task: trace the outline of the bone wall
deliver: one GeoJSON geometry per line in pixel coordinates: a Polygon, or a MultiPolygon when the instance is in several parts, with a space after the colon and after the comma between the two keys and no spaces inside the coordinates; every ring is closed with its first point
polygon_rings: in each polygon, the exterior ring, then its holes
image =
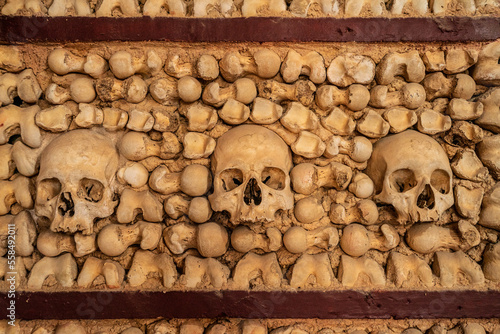
{"type": "Polygon", "coordinates": [[[178,0],[42,0],[1,0],[0,5],[0,14],[5,15],[72,16],[92,16],[101,17],[112,16],[116,17],[127,16],[148,16],[155,17],[160,16],[189,17],[221,17],[228,18],[233,17],[270,16],[309,17],[343,17],[388,16],[398,17],[405,16],[440,16],[444,15],[471,16],[494,15],[500,12],[498,1],[492,0],[438,0],[434,1],[424,0],[398,0],[391,2],[384,2],[369,0],[311,0],[303,1],[295,0],[291,1],[279,0],[196,0],[192,1],[178,0]]]}
{"type": "MultiPolygon", "coordinates": [[[[460,320],[454,319],[434,321],[428,320],[386,320],[382,321],[344,320],[335,321],[329,320],[317,320],[313,321],[301,320],[267,320],[263,319],[255,320],[225,319],[215,320],[209,319],[185,320],[181,319],[169,320],[122,320],[78,321],[20,321],[16,327],[18,331],[7,331],[8,334],[19,333],[25,334],[56,333],[60,334],[89,333],[114,333],[137,334],[141,333],[154,334],[184,333],[231,334],[249,333],[296,334],[318,333],[322,334],[345,333],[403,333],[407,334],[432,333],[456,333],[475,334],[498,333],[500,326],[497,320],[464,319],[460,320]]],[[[6,324],[0,323],[1,328],[6,324]]]]}
{"type": "Polygon", "coordinates": [[[0,51],[0,121],[0,179],[0,218],[2,237],[1,277],[7,278],[7,257],[15,251],[18,289],[30,290],[71,288],[102,289],[338,289],[356,287],[366,289],[395,289],[498,288],[499,272],[498,220],[500,163],[499,148],[499,68],[500,42],[462,45],[372,44],[263,45],[239,44],[193,45],[188,48],[174,44],[82,44],[58,46],[1,46],[0,51]],[[8,244],[9,229],[16,229],[16,248],[8,244]]]}

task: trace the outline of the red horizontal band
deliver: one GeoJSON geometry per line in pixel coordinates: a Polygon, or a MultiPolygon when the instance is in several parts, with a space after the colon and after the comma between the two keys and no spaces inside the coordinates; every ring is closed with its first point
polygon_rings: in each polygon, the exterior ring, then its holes
{"type": "MultiPolygon", "coordinates": [[[[163,317],[164,318],[319,318],[323,319],[414,318],[500,318],[500,291],[375,291],[367,292],[347,290],[345,291],[315,291],[287,292],[246,291],[184,292],[179,291],[161,292],[115,292],[103,291],[81,292],[20,292],[16,299],[16,308],[17,318],[28,320],[36,319],[134,319],[163,317]]],[[[6,294],[0,294],[0,309],[6,310],[9,302],[6,294]]]]}
{"type": "Polygon", "coordinates": [[[500,17],[465,17],[387,18],[287,18],[265,17],[239,18],[185,18],[163,17],[156,18],[144,17],[113,18],[73,17],[42,17],[0,16],[0,41],[9,43],[20,42],[62,42],[121,41],[175,41],[198,42],[283,42],[345,42],[349,41],[366,42],[394,42],[405,41],[422,42],[445,41],[486,41],[500,38],[500,17]]]}

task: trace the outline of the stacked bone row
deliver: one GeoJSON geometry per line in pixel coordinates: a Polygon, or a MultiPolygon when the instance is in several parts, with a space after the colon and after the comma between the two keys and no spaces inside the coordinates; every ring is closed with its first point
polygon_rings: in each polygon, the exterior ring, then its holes
{"type": "Polygon", "coordinates": [[[25,333],[40,334],[54,333],[59,334],[85,334],[89,333],[102,334],[112,333],[129,334],[171,334],[175,333],[186,334],[286,334],[310,334],[314,333],[323,334],[345,333],[350,334],[394,334],[398,333],[405,334],[453,334],[457,333],[472,334],[498,334],[500,330],[498,324],[471,322],[463,322],[456,324],[453,320],[446,323],[429,321],[414,321],[413,326],[403,322],[395,322],[382,325],[357,323],[353,321],[346,323],[339,321],[321,321],[324,323],[313,325],[301,320],[283,320],[279,321],[223,319],[215,322],[205,320],[169,321],[165,320],[153,321],[137,324],[138,321],[128,321],[112,322],[97,321],[97,324],[87,324],[76,321],[61,321],[58,325],[52,322],[37,324],[30,322],[22,322],[15,327],[9,328],[7,324],[0,322],[0,329],[7,329],[6,334],[15,334],[20,333],[20,327],[25,333]]]}
{"type": "Polygon", "coordinates": [[[37,290],[45,286],[88,287],[105,284],[109,288],[163,285],[167,288],[216,288],[245,289],[264,286],[275,289],[344,286],[449,287],[457,285],[481,286],[500,281],[500,220],[500,112],[500,41],[476,50],[455,49],[388,53],[376,63],[369,55],[341,54],[332,57],[327,67],[319,52],[260,48],[247,52],[230,50],[212,54],[204,53],[183,57],[165,48],[136,49],[79,55],[58,47],[38,62],[46,65],[26,69],[22,50],[5,46],[0,48],[0,145],[0,230],[2,234],[0,273],[6,280],[15,271],[17,285],[37,290]]]}
{"type": "Polygon", "coordinates": [[[195,0],[192,4],[184,0],[147,0],[139,5],[138,0],[101,0],[96,6],[95,1],[83,0],[53,0],[49,6],[45,6],[43,0],[6,0],[6,4],[1,9],[0,14],[5,15],[19,15],[78,16],[148,16],[207,17],[294,16],[302,17],[311,16],[332,16],[336,17],[365,16],[391,16],[452,15],[492,15],[499,12],[499,3],[495,0],[397,0],[388,5],[383,2],[372,0],[308,0],[304,1],[294,0],[289,2],[284,0],[244,0],[240,1],[226,0],[195,0]]]}

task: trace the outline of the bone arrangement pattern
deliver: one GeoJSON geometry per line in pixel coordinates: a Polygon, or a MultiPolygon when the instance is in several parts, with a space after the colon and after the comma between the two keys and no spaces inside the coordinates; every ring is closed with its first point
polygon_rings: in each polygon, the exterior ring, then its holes
{"type": "MultiPolygon", "coordinates": [[[[130,334],[166,334],[175,333],[186,334],[190,333],[201,334],[247,334],[251,333],[274,334],[325,334],[344,333],[348,334],[387,333],[418,334],[447,333],[484,334],[488,333],[495,334],[499,333],[500,325],[497,320],[471,320],[467,321],[447,320],[419,320],[405,321],[385,320],[384,324],[376,321],[358,320],[354,321],[336,320],[321,320],[315,319],[314,324],[310,321],[297,319],[289,320],[268,320],[264,319],[254,320],[226,319],[215,320],[211,319],[193,320],[125,320],[121,319],[117,321],[108,320],[80,321],[21,321],[16,328],[24,332],[7,332],[7,334],[22,333],[40,334],[45,333],[68,334],[84,334],[88,333],[103,334],[111,333],[130,334]]],[[[4,329],[3,325],[0,321],[0,328],[4,329]]]]}
{"type": "Polygon", "coordinates": [[[385,54],[316,51],[279,47],[229,48],[209,49],[194,45],[190,50],[153,45],[124,49],[117,46],[95,47],[0,46],[0,157],[0,228],[2,232],[0,274],[7,279],[8,231],[15,225],[16,282],[20,289],[91,288],[196,289],[201,288],[336,289],[344,287],[422,289],[455,287],[496,288],[500,277],[500,245],[498,241],[500,202],[500,112],[500,41],[467,49],[450,45],[445,48],[404,50],[386,48],[385,54]]]}
{"type": "Polygon", "coordinates": [[[242,17],[265,16],[304,17],[318,16],[323,17],[363,17],[367,16],[382,17],[389,16],[402,17],[454,15],[479,16],[493,16],[500,14],[500,6],[497,0],[397,0],[389,4],[372,0],[308,0],[304,1],[294,0],[288,4],[285,0],[244,0],[240,1],[224,0],[195,0],[192,4],[184,0],[147,0],[140,3],[136,0],[103,0],[96,5],[96,1],[82,0],[54,0],[48,7],[43,0],[6,0],[4,6],[0,5],[0,14],[5,15],[40,15],[56,17],[60,16],[131,17],[143,16],[159,17],[163,16],[178,17],[242,17]]]}

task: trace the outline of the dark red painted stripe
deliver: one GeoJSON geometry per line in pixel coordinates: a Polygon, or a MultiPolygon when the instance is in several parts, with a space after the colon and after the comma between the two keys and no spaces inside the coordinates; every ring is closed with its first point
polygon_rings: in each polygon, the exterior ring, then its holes
{"type": "MultiPolygon", "coordinates": [[[[377,291],[369,292],[347,291],[258,292],[238,291],[203,292],[119,292],[93,291],[95,292],[19,293],[16,300],[16,312],[17,318],[29,320],[34,319],[85,319],[154,318],[158,317],[169,318],[216,318],[220,317],[239,318],[319,318],[323,319],[412,318],[500,318],[500,291],[434,291],[430,292],[416,291],[377,291]]],[[[6,295],[2,293],[0,300],[1,315],[3,319],[9,301],[6,295]]]]}
{"type": "Polygon", "coordinates": [[[54,18],[40,17],[16,17],[0,16],[0,42],[72,42],[109,41],[113,40],[134,41],[152,40],[160,41],[217,42],[242,42],[246,41],[263,42],[307,42],[311,41],[328,42],[344,42],[348,41],[369,42],[386,42],[409,41],[421,42],[442,41],[486,41],[500,38],[500,17],[477,17],[393,18],[348,18],[344,19],[326,18],[285,18],[263,17],[218,19],[202,18],[176,18],[170,17],[152,18],[148,17],[130,18],[58,17],[54,18]]]}
{"type": "MultiPolygon", "coordinates": [[[[416,291],[392,291],[367,293],[352,291],[309,292],[248,292],[238,291],[204,292],[96,292],[19,293],[16,300],[16,317],[24,319],[61,319],[172,318],[210,318],[223,317],[246,318],[435,318],[500,318],[500,291],[483,292],[475,291],[420,292],[416,291]]],[[[343,19],[321,18],[316,19],[284,18],[185,19],[178,18],[70,18],[0,17],[0,41],[9,43],[20,42],[76,42],[123,40],[131,41],[154,40],[199,42],[242,41],[269,42],[278,41],[314,41],[331,42],[354,41],[362,42],[393,41],[473,41],[494,40],[500,38],[500,18],[489,17],[483,18],[456,17],[387,19],[381,18],[361,18],[343,19]]],[[[9,300],[5,294],[0,294],[0,314],[4,317],[9,300]]]]}

